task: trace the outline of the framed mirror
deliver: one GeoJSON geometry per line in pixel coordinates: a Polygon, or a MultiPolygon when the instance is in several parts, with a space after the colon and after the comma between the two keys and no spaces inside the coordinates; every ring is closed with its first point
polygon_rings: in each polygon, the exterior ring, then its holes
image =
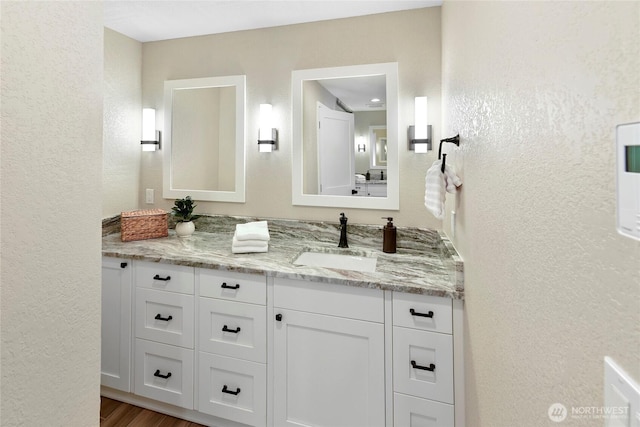
{"type": "Polygon", "coordinates": [[[387,131],[386,126],[369,126],[369,132],[370,158],[370,165],[371,169],[387,169],[387,153],[388,149],[387,144],[387,131]]]}
{"type": "Polygon", "coordinates": [[[245,202],[245,91],[246,79],[244,75],[174,80],[164,81],[164,105],[165,111],[163,149],[163,197],[177,199],[190,195],[194,200],[232,202],[245,202]]]}
{"type": "Polygon", "coordinates": [[[398,79],[397,63],[381,63],[339,67],[298,70],[292,72],[293,127],[292,154],[292,199],[294,205],[391,210],[399,210],[398,123],[398,79]],[[375,181],[377,191],[364,193],[360,190],[367,172],[380,178],[375,181]],[[375,128],[376,146],[380,146],[380,157],[373,158],[372,132],[375,128]]]}

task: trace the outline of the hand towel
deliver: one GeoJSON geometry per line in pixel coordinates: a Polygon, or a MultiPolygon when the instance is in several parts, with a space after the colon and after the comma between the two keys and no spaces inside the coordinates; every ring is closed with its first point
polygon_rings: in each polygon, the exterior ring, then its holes
{"type": "Polygon", "coordinates": [[[268,243],[268,242],[264,240],[238,240],[237,237],[237,232],[235,232],[232,241],[232,246],[237,247],[244,247],[242,246],[251,247],[255,247],[256,246],[261,247],[269,244],[268,243]]]}
{"type": "Polygon", "coordinates": [[[446,192],[455,193],[462,182],[455,173],[452,168],[445,164],[445,173],[441,171],[442,160],[436,160],[428,170],[425,179],[425,207],[438,219],[443,220],[445,210],[444,205],[446,192]]]}
{"type": "Polygon", "coordinates": [[[446,191],[453,194],[457,191],[457,187],[458,187],[463,183],[457,175],[456,175],[454,170],[445,164],[445,177],[446,191]]]}
{"type": "Polygon", "coordinates": [[[263,241],[263,246],[232,246],[232,253],[236,254],[245,253],[264,253],[268,252],[268,243],[264,242],[263,241]]]}
{"type": "Polygon", "coordinates": [[[236,236],[237,240],[241,241],[246,240],[252,240],[269,241],[270,238],[267,221],[256,221],[243,224],[236,224],[236,236]]]}

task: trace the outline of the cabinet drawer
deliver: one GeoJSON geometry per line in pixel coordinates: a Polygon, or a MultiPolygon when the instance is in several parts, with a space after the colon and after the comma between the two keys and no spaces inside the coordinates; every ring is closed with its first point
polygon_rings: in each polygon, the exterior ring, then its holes
{"type": "Polygon", "coordinates": [[[393,322],[394,326],[401,326],[450,334],[452,333],[452,300],[448,298],[393,292],[393,322]]]}
{"type": "Polygon", "coordinates": [[[191,294],[194,294],[194,288],[195,276],[193,267],[166,264],[151,262],[137,261],[135,269],[136,286],[140,287],[191,294]]]}
{"type": "Polygon", "coordinates": [[[383,323],[384,319],[384,302],[383,291],[377,290],[325,283],[276,278],[274,289],[274,303],[275,307],[322,314],[383,323]]]}
{"type": "Polygon", "coordinates": [[[200,349],[204,351],[264,363],[266,362],[266,307],[262,306],[208,298],[200,298],[199,307],[199,325],[200,349]]]}
{"type": "Polygon", "coordinates": [[[213,270],[202,269],[198,269],[200,285],[200,295],[202,296],[249,303],[266,305],[266,277],[257,275],[227,272],[221,272],[213,270]]]}
{"type": "Polygon", "coordinates": [[[157,343],[136,338],[135,355],[135,372],[134,393],[139,395],[189,409],[193,409],[194,369],[194,355],[193,350],[157,343]]]}
{"type": "Polygon", "coordinates": [[[446,403],[453,404],[453,347],[451,335],[437,333],[397,327],[393,327],[393,365],[394,391],[446,403]]]}
{"type": "Polygon", "coordinates": [[[205,353],[199,353],[199,400],[199,411],[249,425],[256,426],[264,426],[266,422],[266,365],[205,353]]]}
{"type": "Polygon", "coordinates": [[[163,343],[190,348],[194,347],[194,297],[190,295],[179,294],[142,288],[137,288],[136,293],[135,313],[136,331],[136,337],[163,343]]]}
{"type": "Polygon", "coordinates": [[[454,427],[454,409],[453,405],[427,400],[396,393],[394,395],[394,426],[413,427],[454,427]]]}

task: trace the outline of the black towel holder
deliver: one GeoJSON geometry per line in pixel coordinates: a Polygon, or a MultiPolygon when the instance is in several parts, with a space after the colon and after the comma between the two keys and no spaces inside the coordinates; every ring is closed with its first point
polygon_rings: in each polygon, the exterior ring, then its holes
{"type": "Polygon", "coordinates": [[[440,141],[438,155],[438,159],[442,159],[441,172],[444,173],[445,171],[446,159],[446,155],[448,154],[442,154],[442,144],[445,142],[452,143],[458,146],[459,146],[460,142],[460,138],[458,133],[456,136],[448,138],[442,139],[440,141]]]}

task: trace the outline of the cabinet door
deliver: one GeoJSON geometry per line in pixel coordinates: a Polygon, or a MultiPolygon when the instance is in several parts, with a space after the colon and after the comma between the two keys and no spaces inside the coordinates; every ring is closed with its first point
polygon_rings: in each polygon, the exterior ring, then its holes
{"type": "Polygon", "coordinates": [[[384,350],[384,329],[383,324],[275,308],[276,317],[274,339],[274,424],[278,426],[330,426],[334,427],[381,426],[385,425],[384,350]]]}
{"type": "Polygon", "coordinates": [[[131,297],[132,269],[131,262],[123,259],[109,258],[104,257],[102,264],[102,292],[101,347],[101,384],[113,388],[127,392],[130,392],[131,329],[131,297]]]}

